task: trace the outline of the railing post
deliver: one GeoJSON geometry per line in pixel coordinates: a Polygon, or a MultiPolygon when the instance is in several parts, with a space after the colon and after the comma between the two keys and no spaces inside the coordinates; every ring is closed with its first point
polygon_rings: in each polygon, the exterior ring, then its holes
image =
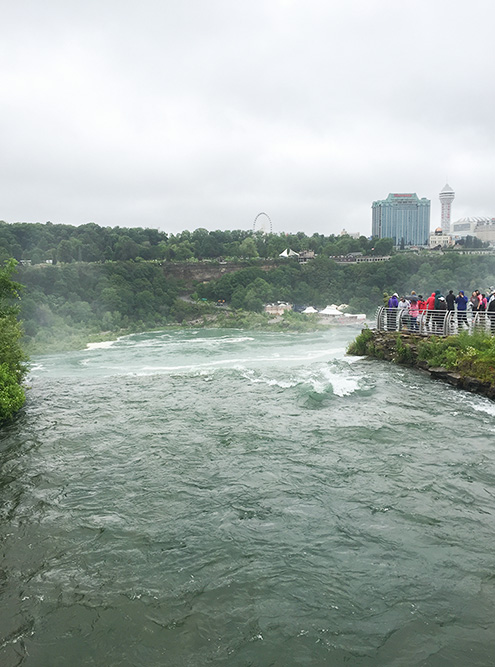
{"type": "Polygon", "coordinates": [[[452,311],[446,311],[443,323],[443,335],[446,336],[449,334],[451,317],[450,316],[450,312],[452,311]]]}
{"type": "Polygon", "coordinates": [[[376,314],[376,328],[379,330],[384,330],[384,312],[385,308],[385,306],[378,307],[376,314]]]}

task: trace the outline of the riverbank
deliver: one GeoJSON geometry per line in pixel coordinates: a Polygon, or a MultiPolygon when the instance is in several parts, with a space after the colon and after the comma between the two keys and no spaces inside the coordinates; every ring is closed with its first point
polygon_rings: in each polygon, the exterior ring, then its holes
{"type": "Polygon", "coordinates": [[[412,367],[429,373],[432,377],[446,382],[460,389],[483,395],[495,401],[495,337],[480,333],[472,335],[465,333],[444,338],[432,337],[426,338],[407,333],[385,332],[365,328],[348,349],[348,354],[370,357],[412,367]]]}

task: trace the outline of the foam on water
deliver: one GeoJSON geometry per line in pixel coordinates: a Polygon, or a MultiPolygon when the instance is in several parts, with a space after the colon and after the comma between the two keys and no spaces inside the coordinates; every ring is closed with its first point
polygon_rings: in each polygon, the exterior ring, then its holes
{"type": "Polygon", "coordinates": [[[90,343],[87,344],[86,349],[88,350],[107,349],[113,346],[118,340],[117,338],[117,341],[113,340],[90,343]]]}
{"type": "Polygon", "coordinates": [[[41,363],[32,363],[29,368],[29,372],[35,373],[43,369],[43,364],[41,363]]]}
{"type": "Polygon", "coordinates": [[[306,386],[318,394],[326,393],[330,388],[334,395],[341,397],[350,395],[359,389],[363,376],[350,375],[349,370],[341,366],[324,364],[314,368],[299,368],[289,373],[289,377],[281,378],[269,377],[268,373],[258,373],[251,369],[240,367],[243,377],[253,384],[263,384],[288,389],[300,386],[306,386]]]}
{"type": "Polygon", "coordinates": [[[471,400],[468,400],[468,403],[471,409],[475,410],[473,411],[484,413],[490,417],[495,417],[495,403],[487,398],[480,397],[474,400],[470,397],[471,400]]]}

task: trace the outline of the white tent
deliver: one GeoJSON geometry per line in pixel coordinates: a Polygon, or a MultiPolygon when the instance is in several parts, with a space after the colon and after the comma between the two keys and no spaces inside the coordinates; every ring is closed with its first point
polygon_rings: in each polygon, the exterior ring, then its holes
{"type": "Polygon", "coordinates": [[[291,256],[297,257],[300,255],[299,254],[291,249],[287,248],[283,251],[283,252],[279,254],[279,257],[293,257],[291,256]]]}
{"type": "Polygon", "coordinates": [[[314,307],[310,306],[309,306],[301,312],[303,313],[301,314],[314,314],[318,312],[314,307]]]}
{"type": "Polygon", "coordinates": [[[327,305],[326,308],[321,311],[320,310],[320,315],[331,316],[340,316],[343,314],[337,308],[334,304],[330,305],[327,305]]]}

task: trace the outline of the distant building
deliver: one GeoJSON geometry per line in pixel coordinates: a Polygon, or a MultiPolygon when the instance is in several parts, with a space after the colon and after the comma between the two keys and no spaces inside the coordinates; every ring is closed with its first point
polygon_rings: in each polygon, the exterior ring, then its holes
{"type": "Polygon", "coordinates": [[[449,234],[444,233],[441,227],[435,228],[435,231],[430,233],[429,240],[429,248],[435,248],[439,246],[443,248],[452,246],[454,243],[452,236],[449,234]]]}
{"type": "Polygon", "coordinates": [[[298,262],[301,263],[306,263],[310,260],[314,259],[315,257],[315,252],[311,250],[303,250],[299,252],[298,262]]]}
{"type": "Polygon", "coordinates": [[[495,218],[491,218],[478,223],[474,229],[474,235],[479,239],[484,242],[488,242],[493,246],[495,243],[495,218]]]}
{"type": "Polygon", "coordinates": [[[294,309],[292,305],[284,302],[279,302],[272,304],[266,304],[264,307],[264,312],[275,315],[282,315],[285,311],[294,309]]]}
{"type": "Polygon", "coordinates": [[[476,230],[479,229],[481,230],[493,222],[493,218],[485,217],[465,217],[453,222],[451,226],[451,233],[456,238],[464,238],[469,235],[473,236],[477,235],[476,230]]]}
{"type": "Polygon", "coordinates": [[[451,205],[455,197],[455,193],[450,186],[446,184],[439,194],[439,198],[441,203],[441,229],[444,234],[449,234],[451,230],[450,228],[451,222],[451,205]]]}
{"type": "Polygon", "coordinates": [[[346,255],[331,256],[329,258],[340,264],[360,263],[383,262],[391,259],[391,256],[365,256],[360,253],[350,253],[346,255]]]}
{"type": "Polygon", "coordinates": [[[355,239],[359,239],[361,235],[359,232],[350,232],[352,233],[347,232],[345,228],[340,232],[339,236],[341,237],[344,236],[348,236],[351,238],[355,239]]]}
{"type": "Polygon", "coordinates": [[[385,200],[374,201],[372,205],[372,236],[380,238],[392,238],[397,247],[403,243],[408,246],[412,245],[427,246],[429,241],[430,221],[430,200],[425,198],[419,199],[415,193],[390,193],[385,200]]]}

